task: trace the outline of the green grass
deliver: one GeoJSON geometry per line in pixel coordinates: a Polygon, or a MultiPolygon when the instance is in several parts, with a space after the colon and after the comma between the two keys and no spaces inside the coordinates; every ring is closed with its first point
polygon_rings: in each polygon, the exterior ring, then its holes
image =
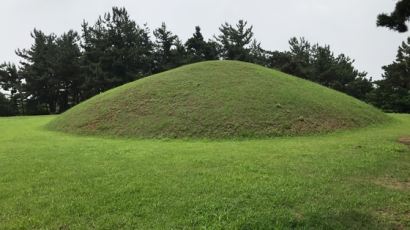
{"type": "Polygon", "coordinates": [[[93,98],[71,109],[50,125],[52,129],[75,133],[148,138],[156,137],[175,138],[193,137],[200,138],[264,137],[296,135],[318,133],[365,126],[384,122],[388,119],[382,112],[362,102],[346,95],[308,81],[253,64],[234,61],[211,61],[189,65],[139,80],[114,89],[93,98]]]}
{"type": "Polygon", "coordinates": [[[410,148],[395,141],[401,136],[410,134],[410,115],[389,115],[393,121],[382,125],[324,135],[297,137],[286,137],[258,140],[225,140],[221,141],[187,140],[144,140],[79,136],[46,130],[44,126],[56,117],[50,116],[6,118],[0,120],[0,229],[195,229],[284,229],[293,228],[316,229],[405,229],[410,227],[410,148]]]}

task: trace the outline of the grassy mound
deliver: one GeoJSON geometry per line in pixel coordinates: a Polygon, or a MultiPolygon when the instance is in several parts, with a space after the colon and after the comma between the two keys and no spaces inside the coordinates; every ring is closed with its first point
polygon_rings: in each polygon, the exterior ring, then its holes
{"type": "Polygon", "coordinates": [[[189,65],[139,80],[105,92],[69,110],[50,123],[49,127],[55,130],[84,134],[114,135],[145,138],[158,137],[188,137],[211,138],[240,137],[260,137],[310,134],[364,126],[379,123],[388,119],[386,115],[373,107],[351,97],[311,82],[253,64],[234,61],[211,61],[189,65]]]}

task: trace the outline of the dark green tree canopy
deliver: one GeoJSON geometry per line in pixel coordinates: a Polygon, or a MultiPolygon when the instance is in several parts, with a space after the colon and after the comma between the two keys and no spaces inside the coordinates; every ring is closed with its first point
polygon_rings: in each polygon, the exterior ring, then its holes
{"type": "Polygon", "coordinates": [[[399,1],[398,1],[393,12],[389,14],[380,14],[377,19],[377,25],[387,27],[393,30],[395,30],[399,32],[404,32],[408,31],[408,27],[405,23],[410,20],[410,0],[401,0],[399,1]]]}
{"type": "Polygon", "coordinates": [[[9,63],[5,63],[0,65],[0,89],[6,90],[9,94],[8,98],[5,97],[5,95],[0,95],[4,98],[2,98],[2,103],[3,109],[0,108],[0,114],[7,115],[14,115],[19,113],[24,114],[24,104],[25,100],[23,79],[18,70],[17,66],[13,64],[9,63]]]}
{"type": "Polygon", "coordinates": [[[254,39],[250,46],[249,53],[250,58],[251,62],[268,67],[269,65],[269,57],[270,53],[266,50],[261,47],[261,43],[254,39]]]}
{"type": "Polygon", "coordinates": [[[16,54],[22,58],[21,62],[22,66],[21,73],[26,82],[26,88],[27,96],[34,100],[43,101],[50,113],[57,113],[57,100],[59,92],[59,88],[58,86],[60,82],[55,71],[55,62],[57,59],[58,48],[55,42],[57,36],[54,34],[45,35],[42,31],[35,29],[31,35],[34,40],[34,44],[27,50],[16,50],[16,54]]]}
{"type": "Polygon", "coordinates": [[[213,60],[218,59],[218,48],[216,42],[212,41],[210,41],[206,42],[201,32],[201,28],[198,26],[195,27],[195,32],[192,36],[192,37],[188,39],[185,45],[187,51],[188,57],[190,63],[195,62],[207,60],[213,60]]]}
{"type": "Polygon", "coordinates": [[[84,53],[81,64],[86,80],[85,86],[90,94],[88,97],[111,88],[139,78],[150,72],[151,68],[151,62],[153,49],[153,45],[149,37],[149,32],[148,28],[138,26],[129,16],[125,8],[121,8],[113,7],[111,12],[99,18],[95,24],[91,26],[86,22],[83,23],[82,28],[83,32],[82,37],[82,46],[84,53]]]}
{"type": "Polygon", "coordinates": [[[181,47],[182,45],[177,35],[175,35],[170,31],[168,29],[165,23],[161,23],[163,24],[158,28],[153,31],[155,37],[155,41],[154,45],[155,49],[154,66],[154,72],[158,72],[170,69],[174,67],[176,62],[179,62],[178,58],[182,58],[183,57],[178,57],[175,55],[181,52],[182,56],[185,50],[181,47]]]}
{"type": "Polygon", "coordinates": [[[13,106],[11,101],[2,93],[0,91],[0,116],[9,116],[16,115],[17,113],[17,112],[13,106]]]}
{"type": "Polygon", "coordinates": [[[317,44],[313,45],[304,38],[292,38],[289,40],[290,52],[271,52],[269,57],[268,66],[279,69],[284,72],[316,82],[326,86],[346,93],[362,100],[366,100],[366,96],[373,88],[371,81],[372,80],[366,79],[367,73],[361,72],[354,68],[354,60],[343,54],[335,55],[327,45],[323,46],[317,44]]]}
{"type": "Polygon", "coordinates": [[[201,28],[198,26],[195,27],[195,32],[192,36],[192,37],[188,39],[186,43],[187,51],[195,55],[200,56],[202,55],[202,51],[204,48],[204,44],[206,43],[204,40],[204,38],[201,32],[201,28]]]}
{"type": "Polygon", "coordinates": [[[392,64],[383,67],[384,70],[383,79],[375,82],[378,86],[372,95],[371,99],[373,103],[385,110],[395,112],[410,113],[410,39],[409,37],[405,43],[404,41],[400,47],[399,47],[396,59],[392,64]]]}
{"type": "Polygon", "coordinates": [[[59,81],[59,91],[58,100],[59,110],[63,111],[67,110],[70,106],[77,104],[81,101],[82,95],[80,91],[81,87],[84,83],[83,79],[81,75],[80,62],[81,53],[79,45],[79,36],[76,32],[72,31],[68,31],[56,39],[55,43],[58,48],[58,52],[56,54],[56,58],[54,66],[56,76],[59,81]]]}
{"type": "Polygon", "coordinates": [[[249,46],[253,40],[253,26],[248,27],[247,22],[243,20],[239,20],[239,22],[234,26],[230,24],[226,23],[222,25],[219,29],[221,34],[214,38],[219,42],[221,49],[221,56],[226,59],[233,60],[250,61],[250,48],[249,46]]]}
{"type": "Polygon", "coordinates": [[[3,90],[9,91],[12,95],[20,91],[21,90],[22,82],[22,77],[19,75],[18,70],[16,65],[11,63],[4,63],[0,65],[0,85],[3,90]]]}

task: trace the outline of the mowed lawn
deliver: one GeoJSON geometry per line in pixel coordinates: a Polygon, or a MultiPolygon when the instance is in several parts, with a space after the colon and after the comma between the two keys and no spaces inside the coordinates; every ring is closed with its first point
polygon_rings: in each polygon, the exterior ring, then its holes
{"type": "Polygon", "coordinates": [[[410,147],[397,142],[398,137],[410,135],[410,115],[389,115],[395,118],[392,122],[381,126],[316,136],[279,138],[259,140],[223,140],[219,141],[189,140],[151,140],[115,139],[70,135],[46,130],[43,126],[56,117],[48,116],[0,118],[0,229],[209,229],[283,229],[294,228],[317,229],[410,229],[410,147]]]}

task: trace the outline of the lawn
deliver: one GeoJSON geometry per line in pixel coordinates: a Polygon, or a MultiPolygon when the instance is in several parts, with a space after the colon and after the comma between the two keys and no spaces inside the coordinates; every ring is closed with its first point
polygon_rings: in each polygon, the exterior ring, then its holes
{"type": "Polygon", "coordinates": [[[79,136],[45,130],[45,126],[55,116],[0,118],[0,229],[7,229],[170,229],[281,229],[294,228],[317,229],[401,229],[410,228],[410,147],[397,142],[398,137],[410,135],[410,115],[390,115],[394,120],[380,126],[315,136],[274,138],[259,140],[144,140],[79,136]]]}

